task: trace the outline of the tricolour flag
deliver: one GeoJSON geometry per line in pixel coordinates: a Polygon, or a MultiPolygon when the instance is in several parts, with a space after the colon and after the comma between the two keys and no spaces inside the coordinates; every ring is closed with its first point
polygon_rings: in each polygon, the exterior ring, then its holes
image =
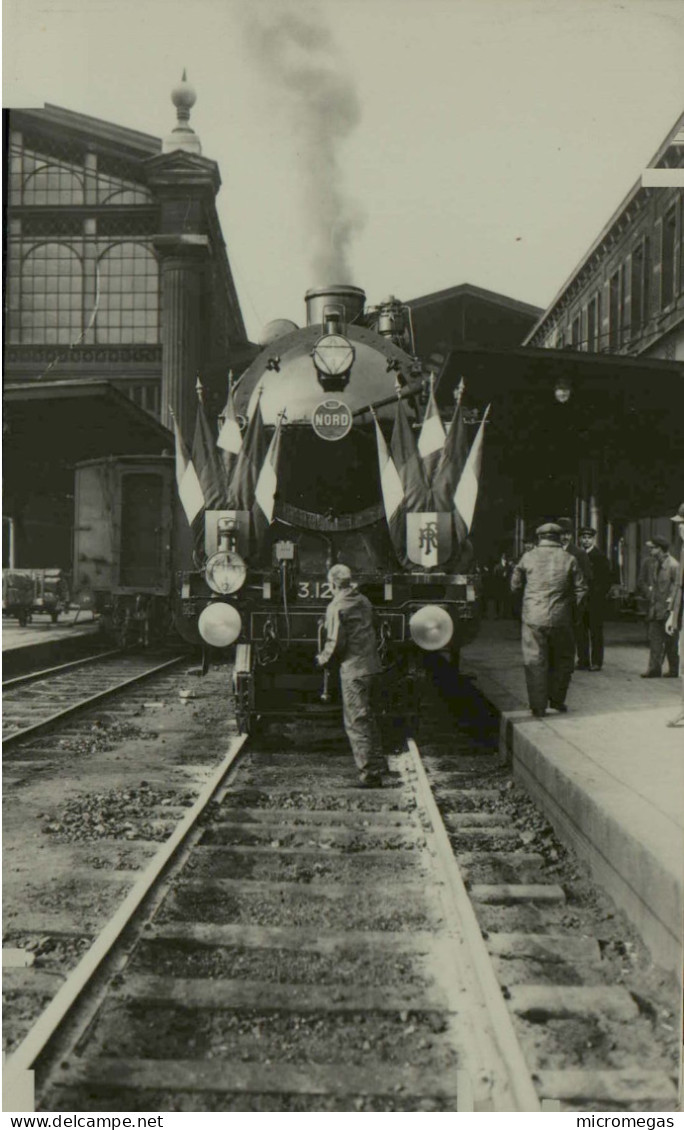
{"type": "Polygon", "coordinates": [[[202,490],[206,507],[210,509],[221,509],[225,504],[225,488],[222,469],[216,448],[214,434],[207,418],[202,400],[198,403],[192,451],[192,459],[202,490]]]}
{"type": "Polygon", "coordinates": [[[461,403],[463,388],[462,382],[453,416],[432,482],[433,505],[440,511],[451,510],[453,503],[453,496],[466,462],[468,451],[468,441],[461,403]]]}
{"type": "Polygon", "coordinates": [[[436,469],[444,446],[446,435],[434,394],[434,374],[430,376],[430,394],[418,441],[418,450],[422,459],[424,472],[428,484],[431,482],[436,469]]]}
{"type": "Polygon", "coordinates": [[[227,508],[242,511],[251,511],[254,503],[256,485],[265,458],[267,447],[264,426],[258,397],[252,411],[239,455],[231,477],[227,508]]]}
{"type": "Polygon", "coordinates": [[[229,386],[227,401],[222,414],[222,422],[216,443],[224,457],[224,463],[226,455],[229,459],[238,456],[242,448],[242,436],[238,422],[235,408],[232,381],[229,386]]]}
{"type": "Polygon", "coordinates": [[[404,496],[403,503],[407,511],[423,511],[430,505],[429,498],[430,493],[423,466],[417,447],[415,439],[406,411],[403,400],[397,399],[396,413],[390,448],[391,457],[401,480],[404,496]]]}
{"type": "Polygon", "coordinates": [[[476,436],[471,447],[453,497],[454,516],[459,535],[467,536],[471,528],[478,494],[482,457],[482,449],[485,423],[490,409],[489,405],[485,412],[476,436]]]}
{"type": "Polygon", "coordinates": [[[398,558],[403,561],[405,557],[405,539],[403,515],[404,491],[401,478],[390,453],[374,412],[373,414],[375,426],[381,488],[385,513],[391,540],[398,558]]]}
{"type": "Polygon", "coordinates": [[[173,417],[173,422],[175,441],[175,468],[178,493],[188,522],[191,526],[204,507],[205,501],[200,482],[188,452],[175,417],[173,417]]]}
{"type": "Polygon", "coordinates": [[[278,417],[275,429],[256,484],[254,514],[257,537],[263,532],[263,525],[264,519],[269,526],[273,521],[278,481],[278,466],[280,453],[282,424],[286,413],[281,412],[278,417]]]}

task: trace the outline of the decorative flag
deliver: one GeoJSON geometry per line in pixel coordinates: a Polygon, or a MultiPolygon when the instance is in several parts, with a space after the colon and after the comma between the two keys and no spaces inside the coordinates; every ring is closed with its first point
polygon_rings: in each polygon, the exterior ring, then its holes
{"type": "Polygon", "coordinates": [[[243,442],[235,408],[232,378],[232,371],[229,375],[229,384],[227,401],[220,419],[221,425],[217,440],[217,446],[220,451],[219,459],[223,467],[226,482],[230,481],[236,458],[241,451],[243,442]]]}
{"type": "Polygon", "coordinates": [[[458,389],[454,413],[432,482],[433,504],[437,510],[451,510],[454,492],[459,481],[466,462],[468,451],[468,438],[461,405],[465,382],[461,381],[458,389]]]}
{"type": "Polygon", "coordinates": [[[175,461],[176,479],[178,492],[188,523],[192,526],[195,520],[204,508],[205,502],[200,483],[192,461],[188,453],[176,420],[172,413],[175,441],[175,461]]]}
{"type": "Polygon", "coordinates": [[[464,467],[453,497],[454,516],[460,540],[468,534],[472,525],[473,517],[478,494],[482,457],[482,448],[485,423],[491,406],[487,406],[476,436],[471,447],[464,467]]]}
{"type": "Polygon", "coordinates": [[[267,448],[264,426],[258,397],[251,413],[241,449],[231,478],[227,508],[237,510],[250,511],[254,503],[257,481],[264,462],[267,448]]]}
{"type": "Polygon", "coordinates": [[[424,472],[427,482],[431,483],[444,446],[446,435],[441,419],[434,394],[434,372],[430,376],[430,394],[418,441],[418,450],[423,461],[424,472]]]}
{"type": "Polygon", "coordinates": [[[388,449],[376,416],[373,412],[375,427],[381,487],[386,518],[392,542],[396,553],[400,560],[405,560],[404,528],[403,515],[404,491],[401,478],[388,449]]]}
{"type": "MultiPolygon", "coordinates": [[[[425,510],[429,505],[430,490],[411,426],[406,411],[403,400],[398,398],[394,425],[390,448],[392,459],[401,480],[404,497],[404,506],[407,511],[416,511],[425,510]]],[[[451,500],[447,509],[451,510],[451,500]]]]}
{"type": "Polygon", "coordinates": [[[205,411],[201,396],[201,386],[198,381],[199,404],[198,402],[192,451],[192,458],[205,501],[205,507],[209,509],[221,509],[225,504],[225,493],[222,470],[215,444],[215,439],[205,411]]]}
{"type": "Polygon", "coordinates": [[[280,452],[282,423],[285,417],[285,410],[278,414],[276,426],[256,484],[254,514],[257,521],[262,516],[270,526],[273,520],[278,478],[278,465],[280,452]]]}

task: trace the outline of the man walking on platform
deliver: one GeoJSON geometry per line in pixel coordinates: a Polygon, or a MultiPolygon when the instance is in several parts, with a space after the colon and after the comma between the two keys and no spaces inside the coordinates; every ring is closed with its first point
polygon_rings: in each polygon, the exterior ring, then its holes
{"type": "Polygon", "coordinates": [[[679,567],[677,560],[669,554],[669,544],[667,538],[655,534],[651,540],[653,544],[652,555],[656,561],[650,590],[647,614],[648,632],[650,651],[647,671],[640,677],[645,678],[661,678],[663,660],[666,655],[668,661],[668,677],[677,677],[679,673],[679,665],[676,635],[667,633],[666,626],[674,603],[679,567]]]}
{"type": "Polygon", "coordinates": [[[603,624],[605,616],[605,604],[611,581],[611,568],[608,559],[596,546],[596,531],[590,527],[585,527],[579,530],[579,540],[591,567],[591,576],[588,581],[588,598],[584,606],[577,628],[577,641],[578,667],[598,671],[602,669],[604,656],[603,624]]]}
{"type": "Polygon", "coordinates": [[[351,572],[346,565],[336,564],[328,571],[328,579],[334,595],[326,611],[326,643],[315,659],[319,667],[325,666],[334,655],[340,661],[340,680],[343,708],[343,723],[360,777],[360,788],[378,788],[382,786],[382,774],[385,764],[381,744],[381,737],[375,712],[381,668],[373,624],[373,609],[371,603],[353,586],[351,572]]]}
{"type": "Polygon", "coordinates": [[[560,542],[561,530],[559,525],[549,523],[538,527],[538,545],[524,554],[514,569],[511,582],[513,592],[523,590],[522,617],[522,649],[529,703],[533,716],[544,717],[548,705],[563,714],[568,710],[565,701],[574,666],[575,644],[573,625],[573,612],[586,597],[587,583],[574,555],[565,552],[560,542]]]}
{"type": "Polygon", "coordinates": [[[679,713],[666,724],[670,727],[674,727],[684,724],[684,584],[684,503],[682,503],[672,521],[677,524],[678,533],[681,540],[679,565],[676,583],[670,613],[666,622],[665,628],[667,635],[675,638],[679,633],[679,653],[680,669],[682,677],[682,697],[679,713]]]}

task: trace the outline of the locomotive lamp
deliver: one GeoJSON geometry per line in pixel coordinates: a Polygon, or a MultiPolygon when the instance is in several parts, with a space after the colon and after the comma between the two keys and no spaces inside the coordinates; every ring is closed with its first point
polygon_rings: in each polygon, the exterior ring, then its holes
{"type": "Polygon", "coordinates": [[[319,338],[315,344],[311,355],[316,369],[319,382],[326,391],[338,391],[344,389],[349,380],[349,375],[356,354],[351,344],[343,335],[336,333],[328,333],[319,338]]]}
{"type": "Polygon", "coordinates": [[[198,629],[203,640],[211,646],[220,648],[229,646],[237,639],[242,628],[242,623],[240,615],[236,608],[229,604],[220,602],[212,602],[204,608],[198,619],[198,629]]]}
{"type": "Polygon", "coordinates": [[[205,569],[205,578],[212,591],[218,594],[227,595],[239,590],[245,582],[246,576],[246,567],[245,563],[238,553],[230,550],[220,549],[208,559],[205,569]]]}
{"type": "Polygon", "coordinates": [[[409,631],[412,639],[422,650],[433,651],[445,648],[451,640],[454,629],[453,621],[444,607],[437,605],[425,605],[414,612],[409,621],[409,631]]]}

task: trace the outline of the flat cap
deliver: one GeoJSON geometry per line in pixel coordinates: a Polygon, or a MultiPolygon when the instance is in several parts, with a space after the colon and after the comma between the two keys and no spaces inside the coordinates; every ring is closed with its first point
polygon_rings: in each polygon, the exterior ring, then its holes
{"type": "Polygon", "coordinates": [[[592,536],[596,536],[596,530],[588,526],[579,529],[578,534],[579,536],[586,535],[592,536]]]}
{"type": "Polygon", "coordinates": [[[680,523],[684,522],[684,502],[679,507],[676,515],[674,515],[671,519],[672,522],[680,523]]]}
{"type": "Polygon", "coordinates": [[[537,535],[549,537],[547,536],[559,537],[562,532],[563,532],[560,525],[555,523],[545,523],[537,528],[536,531],[537,535]]]}
{"type": "Polygon", "coordinates": [[[657,547],[665,551],[669,550],[669,543],[668,539],[660,535],[654,535],[651,539],[652,544],[657,547]]]}
{"type": "Polygon", "coordinates": [[[557,523],[560,532],[568,532],[572,533],[573,527],[573,523],[571,519],[566,517],[561,517],[563,518],[558,518],[557,523]]]}

